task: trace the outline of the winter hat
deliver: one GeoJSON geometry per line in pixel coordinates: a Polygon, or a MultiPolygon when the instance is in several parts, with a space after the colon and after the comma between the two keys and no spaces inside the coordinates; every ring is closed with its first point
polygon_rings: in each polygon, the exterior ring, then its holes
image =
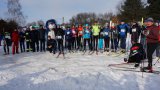
{"type": "Polygon", "coordinates": [[[154,22],[154,19],[150,17],[151,18],[146,19],[145,22],[154,22]]]}

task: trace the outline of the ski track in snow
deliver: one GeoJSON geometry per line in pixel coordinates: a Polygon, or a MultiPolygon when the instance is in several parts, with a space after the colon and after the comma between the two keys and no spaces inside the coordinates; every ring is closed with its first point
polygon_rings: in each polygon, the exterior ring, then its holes
{"type": "Polygon", "coordinates": [[[103,54],[95,55],[97,54],[89,55],[86,52],[86,55],[82,55],[80,52],[75,54],[75,53],[65,55],[67,59],[63,59],[63,58],[62,54],[59,58],[56,58],[56,55],[53,55],[47,52],[45,53],[39,53],[41,52],[35,53],[24,53],[16,55],[3,56],[3,50],[1,46],[0,49],[0,90],[159,90],[160,80],[160,75],[150,74],[144,73],[144,78],[142,78],[142,73],[136,72],[131,72],[119,71],[110,69],[107,65],[117,63],[122,63],[123,61],[123,56],[115,57],[109,55],[103,54]]]}

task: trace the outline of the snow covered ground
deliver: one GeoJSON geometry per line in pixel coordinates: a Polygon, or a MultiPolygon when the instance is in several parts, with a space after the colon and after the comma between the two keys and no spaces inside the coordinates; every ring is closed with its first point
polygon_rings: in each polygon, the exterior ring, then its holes
{"type": "Polygon", "coordinates": [[[82,55],[82,53],[72,54],[67,54],[65,60],[61,57],[57,59],[56,57],[49,53],[48,52],[44,53],[24,53],[13,56],[14,55],[4,56],[2,55],[3,53],[2,47],[0,47],[0,90],[159,90],[160,80],[160,75],[153,74],[149,74],[145,73],[143,79],[142,77],[142,73],[138,72],[133,72],[119,71],[110,69],[107,65],[115,63],[119,63],[123,62],[123,57],[115,57],[103,54],[97,55],[82,55]]]}

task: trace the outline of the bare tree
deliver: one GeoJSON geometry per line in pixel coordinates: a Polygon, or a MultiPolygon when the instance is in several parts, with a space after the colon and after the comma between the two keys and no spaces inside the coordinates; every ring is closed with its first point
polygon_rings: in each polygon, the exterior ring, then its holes
{"type": "Polygon", "coordinates": [[[7,6],[8,8],[9,19],[16,22],[21,26],[24,26],[26,22],[25,17],[22,12],[21,10],[22,8],[20,2],[20,0],[8,0],[7,6]]]}

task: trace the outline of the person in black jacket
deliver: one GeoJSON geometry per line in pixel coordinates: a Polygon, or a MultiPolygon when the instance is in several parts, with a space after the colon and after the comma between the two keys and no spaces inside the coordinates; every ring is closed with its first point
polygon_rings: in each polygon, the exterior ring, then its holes
{"type": "Polygon", "coordinates": [[[46,38],[45,40],[46,30],[42,27],[44,26],[40,25],[39,33],[40,45],[40,49],[41,53],[43,50],[45,53],[45,44],[46,38]]]}
{"type": "Polygon", "coordinates": [[[30,38],[31,36],[31,43],[32,51],[34,52],[38,51],[36,52],[39,52],[39,31],[37,30],[32,26],[30,29],[31,29],[30,38]],[[35,46],[36,43],[37,49],[35,46]]]}
{"type": "Polygon", "coordinates": [[[133,23],[133,24],[130,31],[131,37],[131,43],[133,41],[138,42],[141,31],[141,30],[140,26],[136,23],[133,23]]]}
{"type": "Polygon", "coordinates": [[[130,55],[129,56],[128,63],[136,63],[135,66],[135,67],[139,67],[139,65],[142,59],[143,61],[146,57],[146,54],[142,44],[138,43],[134,41],[132,41],[132,45],[133,44],[130,50],[130,55]]]}
{"type": "Polygon", "coordinates": [[[20,30],[19,34],[20,40],[20,46],[21,52],[25,52],[25,34],[24,30],[20,30]]]}
{"type": "Polygon", "coordinates": [[[57,32],[55,33],[58,44],[58,47],[59,53],[64,53],[63,41],[64,35],[64,31],[60,26],[59,24],[57,27],[57,32]]]}

